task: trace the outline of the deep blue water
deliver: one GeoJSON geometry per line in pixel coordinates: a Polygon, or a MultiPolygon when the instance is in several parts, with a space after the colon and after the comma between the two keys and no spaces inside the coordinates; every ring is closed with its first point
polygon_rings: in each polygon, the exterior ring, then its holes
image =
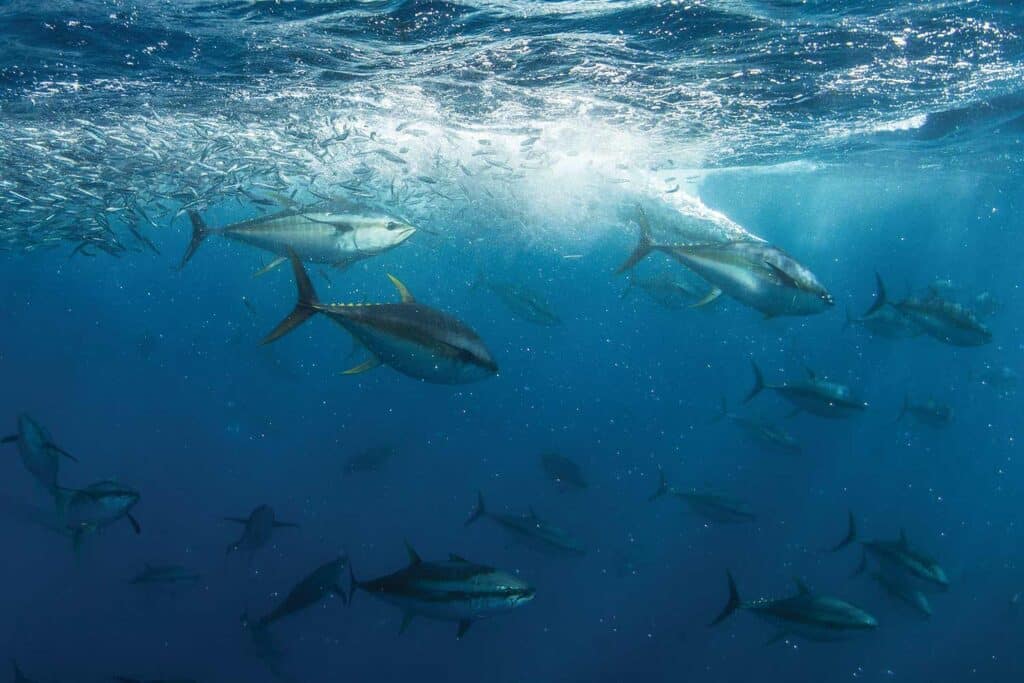
{"type": "MultiPolygon", "coordinates": [[[[1018,2],[338,2],[5,1],[0,6],[0,416],[6,434],[26,411],[80,462],[61,461],[60,484],[72,489],[111,477],[138,489],[138,536],[124,520],[85,539],[77,557],[68,538],[43,527],[54,507],[8,444],[0,461],[0,660],[16,659],[30,680],[193,679],[201,681],[1015,681],[1024,675],[1021,548],[1020,395],[980,379],[987,368],[1023,372],[1020,213],[1024,208],[1024,10],[1018,2]],[[397,274],[420,301],[455,315],[477,331],[501,368],[497,376],[457,387],[424,383],[385,367],[352,377],[339,374],[362,359],[343,330],[319,318],[269,347],[259,341],[291,308],[296,293],[287,266],[253,279],[267,254],[213,235],[179,273],[192,207],[213,227],[260,215],[283,201],[277,191],[309,204],[322,195],[372,203],[420,228],[406,244],[339,272],[310,268],[317,290],[334,302],[397,301],[384,273],[397,274]],[[705,310],[665,309],[613,273],[637,242],[636,205],[644,205],[656,231],[683,241],[723,241],[746,231],[779,246],[815,273],[837,302],[819,316],[768,318],[724,296],[705,310]],[[401,610],[360,592],[348,608],[337,597],[270,627],[283,656],[274,668],[258,656],[239,615],[266,613],[299,578],[341,552],[362,580],[407,565],[405,540],[429,561],[455,554],[518,574],[538,590],[532,603],[476,624],[458,641],[455,624],[416,618],[400,637],[401,610]],[[925,336],[895,341],[844,327],[844,310],[862,313],[872,301],[877,270],[895,301],[945,279],[940,295],[969,305],[984,291],[995,297],[990,344],[961,349],[925,336]],[[793,578],[869,610],[880,623],[874,632],[836,644],[791,638],[766,647],[775,630],[745,612],[708,629],[727,600],[725,570],[732,570],[743,599],[794,594],[793,578]],[[943,565],[951,581],[926,620],[854,571],[860,550],[824,553],[843,536],[851,509],[865,538],[907,538],[943,565]],[[807,368],[849,385],[869,404],[862,415],[839,421],[798,414],[771,392],[740,406],[752,383],[751,359],[772,383],[802,378],[807,368]],[[514,542],[492,522],[464,527],[479,489],[493,511],[535,511],[580,539],[585,557],[554,557],[514,542]],[[675,487],[712,488],[746,500],[757,519],[744,525],[710,523],[672,499],[647,503],[662,467],[675,487]],[[546,328],[515,317],[493,292],[470,286],[480,272],[492,283],[521,283],[542,296],[563,324],[546,328]],[[240,531],[230,521],[265,503],[299,529],[283,529],[252,557],[224,552],[240,531]],[[774,453],[748,441],[732,421],[713,422],[723,395],[733,410],[778,424],[802,443],[800,455],[774,453]],[[199,583],[170,590],[126,584],[146,563],[183,565],[202,574],[199,583]],[[544,476],[539,456],[552,449],[577,461],[591,485],[569,492],[544,476]],[[905,395],[950,405],[954,421],[940,430],[898,417],[905,395]],[[382,445],[396,453],[379,472],[344,474],[346,458],[382,445]]],[[[638,270],[700,283],[678,263],[655,253],[638,270]]]]}

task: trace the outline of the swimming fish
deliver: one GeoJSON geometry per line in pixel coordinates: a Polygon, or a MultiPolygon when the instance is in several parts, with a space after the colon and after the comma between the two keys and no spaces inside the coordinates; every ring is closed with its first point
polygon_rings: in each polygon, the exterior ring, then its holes
{"type": "Polygon", "coordinates": [[[498,525],[518,538],[541,550],[551,549],[565,553],[580,555],[586,554],[585,548],[567,532],[540,518],[531,507],[526,514],[516,514],[494,513],[487,511],[482,493],[478,492],[477,504],[465,524],[467,526],[484,517],[491,519],[498,525]]]}
{"type": "Polygon", "coordinates": [[[654,250],[665,252],[709,282],[714,288],[699,305],[710,303],[723,292],[741,303],[760,312],[767,318],[779,316],[800,316],[821,313],[833,305],[833,298],[812,272],[783,251],[764,242],[752,239],[710,243],[663,245],[654,243],[645,214],[641,210],[638,219],[641,229],[640,241],[633,253],[619,269],[619,273],[627,272],[654,250]]]}
{"type": "Polygon", "coordinates": [[[256,506],[247,518],[231,517],[223,518],[227,521],[239,523],[244,525],[243,533],[239,540],[228,546],[226,553],[241,551],[253,552],[268,544],[275,528],[298,528],[297,524],[277,520],[274,510],[267,504],[256,506]]]}
{"type": "Polygon", "coordinates": [[[798,410],[805,411],[818,416],[828,418],[845,418],[861,413],[866,409],[866,403],[855,397],[848,386],[820,378],[812,371],[808,370],[808,379],[801,381],[788,382],[780,385],[766,385],[760,369],[752,360],[752,365],[755,376],[755,385],[743,400],[746,404],[765,389],[771,389],[793,405],[798,410]]]}
{"type": "Polygon", "coordinates": [[[306,261],[344,268],[359,260],[380,254],[397,246],[409,238],[416,231],[413,226],[381,213],[338,213],[312,208],[293,208],[268,216],[263,216],[217,228],[209,228],[195,210],[188,211],[193,230],[191,241],[179,267],[183,269],[207,236],[216,234],[260,248],[279,256],[256,275],[262,274],[285,262],[290,250],[306,261]]]}
{"type": "Polygon", "coordinates": [[[357,580],[350,566],[350,601],[357,588],[403,609],[403,619],[400,632],[404,632],[414,616],[458,623],[457,637],[461,639],[474,621],[506,612],[526,604],[535,597],[535,589],[517,577],[488,566],[472,563],[454,554],[446,561],[433,562],[423,561],[413,548],[407,544],[409,563],[407,567],[391,574],[367,581],[357,580]]]}
{"type": "Polygon", "coordinates": [[[745,610],[776,626],[778,630],[768,643],[778,642],[792,634],[811,641],[822,642],[841,640],[875,630],[878,625],[877,620],[864,610],[838,598],[818,594],[810,590],[804,582],[797,579],[797,595],[780,599],[761,598],[750,602],[741,602],[731,573],[727,573],[729,596],[727,604],[720,614],[711,622],[710,626],[718,625],[738,610],[745,610]]]}
{"type": "Polygon", "coordinates": [[[263,344],[273,342],[316,314],[321,313],[348,331],[372,355],[369,360],[349,370],[344,374],[357,374],[384,364],[406,375],[433,383],[456,384],[479,381],[497,373],[498,367],[479,336],[465,324],[448,314],[418,303],[406,287],[395,277],[388,275],[401,297],[401,303],[379,304],[321,304],[304,268],[296,255],[292,254],[291,259],[298,291],[298,301],[292,312],[264,339],[263,344]]]}

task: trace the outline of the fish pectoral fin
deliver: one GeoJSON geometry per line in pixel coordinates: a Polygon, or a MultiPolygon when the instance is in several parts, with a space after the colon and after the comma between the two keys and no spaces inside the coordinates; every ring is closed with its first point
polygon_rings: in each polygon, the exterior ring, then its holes
{"type": "Polygon", "coordinates": [[[461,620],[458,625],[457,639],[461,639],[469,629],[472,623],[470,620],[461,620]]]}
{"type": "Polygon", "coordinates": [[[267,265],[257,271],[253,275],[254,278],[262,276],[286,262],[287,262],[288,258],[284,256],[281,256],[274,259],[267,265]]]}
{"type": "Polygon", "coordinates": [[[62,448],[51,442],[49,442],[45,445],[50,449],[74,462],[79,462],[77,458],[72,455],[62,448]]]}
{"type": "Polygon", "coordinates": [[[768,646],[772,645],[784,640],[789,636],[788,632],[784,630],[780,630],[768,640],[764,645],[768,646]]]}
{"type": "Polygon", "coordinates": [[[701,300],[696,303],[691,305],[690,308],[698,308],[711,303],[721,296],[722,290],[714,286],[701,300]]]}
{"type": "Polygon", "coordinates": [[[16,442],[20,436],[17,434],[13,434],[4,437],[0,439],[0,443],[4,443],[4,444],[16,442]]]}
{"type": "Polygon", "coordinates": [[[399,635],[404,634],[412,620],[414,616],[411,612],[404,612],[402,621],[399,630],[399,635]]]}
{"type": "Polygon", "coordinates": [[[790,287],[799,288],[799,285],[793,277],[777,266],[767,261],[764,261],[765,264],[776,277],[780,280],[783,285],[790,287]]]}
{"type": "Polygon", "coordinates": [[[141,526],[135,517],[129,513],[130,514],[126,514],[126,517],[132,525],[133,529],[136,534],[142,534],[141,526]]]}
{"type": "Polygon", "coordinates": [[[276,528],[299,528],[299,525],[295,523],[285,522],[279,521],[275,521],[273,525],[275,529],[276,528]]]}
{"type": "Polygon", "coordinates": [[[392,283],[396,288],[400,296],[403,303],[412,303],[416,301],[408,289],[402,282],[388,272],[387,276],[392,283]]]}
{"type": "Polygon", "coordinates": [[[371,357],[371,358],[349,369],[342,372],[341,374],[348,375],[354,375],[363,373],[373,369],[381,365],[381,361],[375,357],[371,357]]]}

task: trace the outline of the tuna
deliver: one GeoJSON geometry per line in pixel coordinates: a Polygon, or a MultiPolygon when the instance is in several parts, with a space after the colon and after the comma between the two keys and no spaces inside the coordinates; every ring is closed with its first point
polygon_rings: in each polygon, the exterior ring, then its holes
{"type": "Polygon", "coordinates": [[[479,381],[497,373],[498,367],[479,336],[465,324],[448,314],[418,303],[406,287],[394,276],[388,275],[401,297],[401,303],[383,304],[320,304],[307,273],[294,252],[291,258],[298,291],[298,301],[291,314],[266,337],[263,343],[270,343],[285,335],[316,314],[323,314],[349,332],[370,353],[370,360],[348,370],[344,374],[357,374],[385,364],[405,375],[433,383],[458,384],[479,381]]]}
{"type": "Polygon", "coordinates": [[[17,447],[24,467],[47,492],[57,500],[60,496],[58,480],[61,457],[77,462],[76,458],[56,444],[47,430],[27,414],[20,414],[17,420],[17,433],[3,438],[2,443],[14,443],[17,447]]]}
{"type": "Polygon", "coordinates": [[[744,399],[745,404],[766,389],[772,390],[794,406],[797,411],[804,411],[825,418],[846,418],[862,413],[868,405],[855,396],[848,386],[820,378],[812,371],[808,370],[808,379],[803,381],[788,382],[780,385],[766,385],[762,372],[755,362],[751,362],[756,381],[753,387],[744,399]]]}
{"type": "Polygon", "coordinates": [[[684,502],[692,512],[710,521],[718,523],[742,523],[755,521],[756,517],[748,509],[746,504],[742,501],[712,492],[692,490],[680,490],[669,486],[664,471],[659,468],[659,485],[657,489],[647,500],[651,502],[665,496],[671,496],[684,502]]]}
{"type": "MultiPolygon", "coordinates": [[[[992,333],[969,308],[943,298],[934,290],[923,297],[909,297],[900,302],[891,304],[894,309],[934,339],[949,345],[964,347],[978,346],[988,344],[992,339],[992,333]]],[[[874,306],[881,307],[887,304],[884,286],[878,277],[879,293],[874,306]]]]}
{"type": "Polygon", "coordinates": [[[780,599],[761,598],[750,602],[741,602],[732,574],[728,573],[729,600],[720,614],[711,622],[710,626],[717,626],[738,610],[745,610],[777,627],[777,633],[769,640],[771,644],[792,635],[816,642],[843,640],[876,630],[878,621],[864,610],[838,598],[818,594],[810,590],[803,581],[796,579],[797,595],[780,599]]]}
{"type": "Polygon", "coordinates": [[[281,619],[306,609],[333,595],[341,597],[343,601],[348,601],[342,581],[348,562],[347,557],[339,556],[318,567],[295,585],[281,603],[276,606],[273,610],[256,621],[254,628],[264,628],[281,619]]]}
{"type": "Polygon", "coordinates": [[[298,528],[297,524],[277,520],[274,510],[269,505],[258,505],[247,518],[231,517],[224,517],[226,521],[236,522],[245,525],[240,539],[227,547],[227,554],[239,551],[254,552],[269,543],[275,529],[282,528],[298,528]]]}
{"type": "Polygon", "coordinates": [[[929,399],[923,402],[914,402],[906,395],[897,421],[901,421],[908,415],[920,424],[934,428],[943,428],[949,425],[953,419],[953,412],[950,406],[940,403],[933,399],[929,399]]]}
{"type": "MultiPolygon", "coordinates": [[[[949,586],[949,580],[946,572],[935,559],[911,546],[904,531],[902,529],[898,538],[894,540],[874,540],[860,541],[863,549],[861,563],[854,574],[860,574],[866,570],[869,556],[875,560],[883,573],[890,577],[904,581],[913,589],[927,592],[946,591],[949,586]]],[[[830,550],[836,552],[858,541],[857,527],[852,511],[848,517],[848,534],[830,550]]]]}
{"type": "Polygon", "coordinates": [[[423,561],[413,548],[407,544],[409,563],[407,567],[389,575],[366,581],[359,581],[350,567],[350,601],[356,589],[360,589],[400,608],[404,612],[400,632],[404,632],[415,615],[430,619],[457,622],[457,637],[461,639],[475,621],[513,610],[530,602],[535,597],[535,589],[517,577],[485,565],[475,564],[453,554],[447,561],[431,562],[423,561]]]}
{"type": "Polygon", "coordinates": [[[295,207],[274,214],[240,222],[216,229],[208,227],[196,211],[190,209],[189,214],[192,225],[192,239],[179,267],[183,269],[207,236],[216,234],[254,246],[279,256],[257,274],[266,272],[286,261],[289,253],[293,252],[306,261],[344,268],[357,261],[388,251],[408,239],[416,231],[411,225],[381,213],[354,211],[335,212],[314,207],[295,207]]]}
{"type": "Polygon", "coordinates": [[[482,493],[478,492],[477,503],[470,516],[465,523],[467,527],[483,517],[491,519],[500,527],[515,537],[540,550],[551,550],[563,553],[578,555],[586,554],[585,548],[567,532],[541,519],[531,507],[527,513],[517,514],[494,513],[487,511],[482,493]]]}
{"type": "Polygon", "coordinates": [[[588,482],[581,468],[577,463],[565,456],[554,452],[544,452],[541,457],[541,465],[548,478],[565,488],[584,489],[588,488],[588,482]]]}
{"type": "MultiPolygon", "coordinates": [[[[780,249],[755,239],[744,239],[722,242],[666,245],[654,243],[646,215],[641,211],[638,218],[641,230],[640,242],[633,253],[619,269],[619,274],[628,271],[653,251],[662,251],[681,263],[711,284],[718,293],[724,293],[743,304],[760,312],[767,318],[782,316],[802,316],[820,313],[834,305],[832,296],[811,271],[780,249]]],[[[712,291],[700,304],[710,303],[718,295],[712,291]]]]}

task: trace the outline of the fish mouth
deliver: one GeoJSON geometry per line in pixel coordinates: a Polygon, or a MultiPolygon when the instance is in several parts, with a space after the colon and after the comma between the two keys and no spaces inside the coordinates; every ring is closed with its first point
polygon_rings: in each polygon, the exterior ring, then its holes
{"type": "Polygon", "coordinates": [[[405,226],[405,227],[394,230],[395,235],[394,240],[396,245],[402,243],[410,238],[418,230],[412,226],[405,226]]]}

